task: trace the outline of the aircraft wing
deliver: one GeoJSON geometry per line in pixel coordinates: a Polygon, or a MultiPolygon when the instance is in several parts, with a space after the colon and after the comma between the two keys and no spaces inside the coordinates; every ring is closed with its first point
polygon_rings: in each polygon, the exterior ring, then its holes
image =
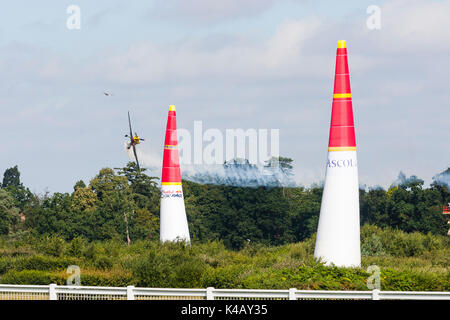
{"type": "Polygon", "coordinates": [[[130,132],[130,139],[133,139],[133,136],[131,124],[130,115],[129,110],[128,113],[129,126],[130,132]]]}
{"type": "Polygon", "coordinates": [[[133,150],[136,161],[137,167],[140,172],[140,167],[137,154],[135,145],[133,145],[133,150]]]}
{"type": "Polygon", "coordinates": [[[135,157],[138,170],[140,171],[140,167],[136,150],[136,147],[134,143],[133,145],[133,136],[131,122],[130,116],[130,112],[128,111],[129,128],[130,130],[130,144],[133,148],[133,152],[135,157]]]}

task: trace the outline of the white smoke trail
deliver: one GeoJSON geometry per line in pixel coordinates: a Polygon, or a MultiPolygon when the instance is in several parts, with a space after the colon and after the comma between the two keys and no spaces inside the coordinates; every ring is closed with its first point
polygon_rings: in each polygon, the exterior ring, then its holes
{"type": "Polygon", "coordinates": [[[131,160],[135,160],[134,157],[134,156],[133,152],[131,148],[128,148],[129,144],[130,143],[124,142],[124,149],[127,155],[130,159],[131,160]]]}
{"type": "Polygon", "coordinates": [[[433,177],[433,181],[441,185],[446,185],[450,190],[450,166],[448,169],[434,176],[433,177]]]}
{"type": "MultiPolygon", "coordinates": [[[[203,184],[225,185],[243,187],[257,187],[262,186],[273,187],[277,186],[290,187],[299,186],[296,182],[278,166],[272,167],[259,166],[236,162],[235,163],[224,165],[184,165],[181,162],[181,170],[182,178],[191,181],[203,184]]],[[[162,168],[162,158],[157,155],[157,153],[150,150],[137,147],[137,154],[141,166],[147,169],[149,174],[160,177],[162,168]]],[[[128,144],[124,142],[124,148],[130,160],[135,161],[134,154],[132,148],[128,149],[128,144]]]]}
{"type": "Polygon", "coordinates": [[[400,172],[397,179],[393,182],[391,186],[393,187],[398,186],[396,187],[403,186],[408,186],[413,183],[424,183],[424,181],[416,176],[414,175],[409,176],[411,177],[407,177],[401,170],[400,172]]]}
{"type": "MultiPolygon", "coordinates": [[[[162,166],[162,159],[157,156],[157,153],[150,150],[143,149],[137,145],[136,150],[140,165],[143,167],[147,168],[150,172],[154,173],[158,172],[160,175],[162,166]]],[[[125,152],[131,161],[135,161],[134,153],[132,148],[128,148],[129,143],[124,143],[125,152]]]]}
{"type": "Polygon", "coordinates": [[[268,167],[244,164],[234,164],[220,165],[186,165],[182,167],[182,175],[184,179],[203,184],[208,184],[225,185],[241,187],[260,187],[258,186],[274,187],[278,186],[291,187],[297,186],[293,179],[278,167],[268,167]]]}

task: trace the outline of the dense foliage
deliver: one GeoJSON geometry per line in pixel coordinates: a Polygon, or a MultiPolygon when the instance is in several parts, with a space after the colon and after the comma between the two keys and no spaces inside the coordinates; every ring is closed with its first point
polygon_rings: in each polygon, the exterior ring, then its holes
{"type": "MultiPolygon", "coordinates": [[[[126,167],[117,169],[104,168],[86,185],[82,180],[75,183],[73,192],[35,195],[20,182],[20,173],[17,166],[6,170],[0,192],[0,283],[34,284],[65,283],[68,277],[66,270],[69,265],[81,266],[82,285],[170,287],[271,288],[366,290],[367,266],[375,264],[382,268],[382,290],[450,290],[450,248],[446,221],[442,213],[442,205],[450,202],[450,193],[446,185],[436,181],[427,189],[417,177],[399,176],[399,181],[387,190],[380,188],[360,189],[362,267],[352,269],[327,267],[312,258],[323,187],[243,187],[183,182],[185,201],[192,241],[192,245],[159,243],[159,205],[160,193],[156,177],[149,176],[130,162],[126,167]]],[[[286,169],[292,169],[291,162],[287,162],[286,169]]]]}
{"type": "Polygon", "coordinates": [[[367,281],[372,274],[367,268],[372,265],[380,266],[380,281],[382,290],[450,291],[450,244],[447,236],[436,236],[429,234],[411,233],[365,225],[361,233],[363,255],[361,268],[347,268],[327,267],[313,259],[314,237],[301,242],[275,246],[268,246],[256,243],[248,243],[239,251],[226,249],[223,243],[218,241],[200,243],[195,240],[190,247],[180,243],[160,244],[158,240],[140,240],[132,242],[129,247],[124,241],[114,240],[89,242],[79,236],[68,242],[57,236],[33,237],[29,235],[16,239],[0,238],[0,283],[29,284],[47,284],[51,283],[66,284],[71,274],[67,270],[69,265],[78,265],[81,271],[81,285],[164,287],[195,287],[285,289],[293,287],[301,289],[356,290],[368,290],[367,281]]]}
{"type": "MultiPolygon", "coordinates": [[[[139,171],[131,161],[125,168],[116,169],[104,168],[87,185],[82,181],[76,182],[73,193],[57,193],[41,196],[35,195],[22,185],[17,166],[6,170],[0,192],[0,233],[12,237],[25,233],[33,235],[58,235],[69,241],[79,236],[90,241],[100,241],[116,239],[128,242],[159,238],[159,205],[160,193],[157,183],[157,178],[146,175],[145,170],[139,171]]],[[[322,187],[314,186],[310,188],[260,187],[254,188],[218,185],[204,185],[184,180],[183,185],[191,238],[199,242],[222,241],[227,248],[241,249],[249,243],[258,243],[266,245],[279,245],[301,241],[311,237],[317,228],[322,192],[322,187]]],[[[360,191],[361,225],[368,224],[410,232],[417,232],[445,235],[448,229],[445,218],[442,214],[442,205],[450,202],[450,193],[445,184],[434,183],[428,188],[423,187],[423,181],[414,176],[407,178],[400,174],[398,182],[387,190],[376,188],[360,191]]]]}

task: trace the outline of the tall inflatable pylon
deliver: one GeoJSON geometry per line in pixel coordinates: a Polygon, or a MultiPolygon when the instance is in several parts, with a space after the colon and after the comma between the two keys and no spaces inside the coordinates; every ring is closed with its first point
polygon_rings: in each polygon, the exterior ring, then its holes
{"type": "Polygon", "coordinates": [[[332,264],[344,267],[356,267],[361,265],[360,240],[360,226],[359,193],[355,135],[349,74],[346,43],[343,39],[338,41],[333,99],[325,182],[322,199],[314,256],[321,259],[328,265],[332,264]]]}
{"type": "Polygon", "coordinates": [[[161,188],[160,221],[160,242],[173,241],[184,241],[190,244],[190,239],[187,219],[182,188],[182,184],[179,160],[177,136],[176,117],[176,108],[173,104],[169,108],[164,148],[161,188]]]}

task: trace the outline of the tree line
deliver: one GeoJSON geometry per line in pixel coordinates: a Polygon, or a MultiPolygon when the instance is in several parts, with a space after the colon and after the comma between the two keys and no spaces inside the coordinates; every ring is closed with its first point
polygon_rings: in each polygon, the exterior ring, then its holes
{"type": "MultiPolygon", "coordinates": [[[[157,177],[147,175],[144,169],[139,170],[133,162],[129,162],[124,168],[103,168],[87,185],[81,180],[76,182],[71,193],[35,194],[22,184],[18,166],[5,170],[0,190],[0,234],[12,238],[26,236],[57,235],[67,240],[81,237],[89,241],[120,240],[128,243],[139,240],[159,238],[159,216],[160,194],[157,177]]],[[[241,249],[250,243],[277,245],[302,241],[313,236],[317,229],[323,186],[303,187],[242,187],[196,183],[184,179],[183,188],[191,238],[201,242],[221,240],[227,248],[241,249]]],[[[404,177],[395,185],[386,190],[379,188],[360,189],[361,225],[368,224],[405,231],[446,235],[448,228],[445,218],[442,214],[442,206],[450,201],[450,191],[446,185],[435,181],[428,187],[424,187],[424,181],[413,176],[408,178],[404,177]]],[[[292,161],[288,161],[288,169],[292,169],[292,161]]]]}

